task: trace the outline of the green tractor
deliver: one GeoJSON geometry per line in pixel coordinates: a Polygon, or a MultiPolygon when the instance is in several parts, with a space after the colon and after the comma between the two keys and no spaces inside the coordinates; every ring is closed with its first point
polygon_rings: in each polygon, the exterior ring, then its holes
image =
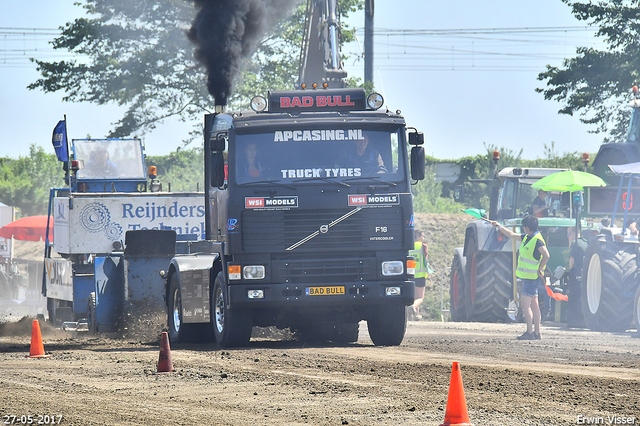
{"type": "Polygon", "coordinates": [[[637,182],[640,178],[640,93],[634,85],[632,99],[628,106],[632,108],[628,132],[625,141],[602,144],[593,163],[594,173],[608,182],[611,185],[603,188],[590,188],[588,192],[586,213],[592,216],[611,216],[609,226],[602,228],[600,233],[590,241],[586,252],[582,277],[582,310],[586,325],[589,329],[604,331],[625,331],[633,322],[640,335],[640,280],[639,269],[640,243],[637,237],[630,233],[628,227],[631,219],[640,217],[640,186],[637,182]]]}
{"type": "MultiPolygon", "coordinates": [[[[631,185],[640,178],[640,162],[621,165],[611,165],[610,169],[621,177],[613,204],[613,214],[609,224],[601,229],[599,234],[590,240],[586,251],[582,275],[582,286],[581,293],[582,311],[587,328],[600,331],[624,332],[634,323],[640,334],[640,266],[639,262],[640,246],[638,235],[633,235],[629,228],[630,220],[633,215],[638,213],[633,204],[634,193],[639,196],[640,189],[631,185]]],[[[596,195],[595,191],[590,191],[591,198],[596,195]]],[[[609,192],[614,188],[608,186],[609,192]]],[[[592,209],[595,203],[590,203],[592,209]]]]}
{"type": "MultiPolygon", "coordinates": [[[[514,268],[516,255],[519,245],[500,233],[484,217],[467,224],[464,247],[455,248],[450,272],[450,311],[452,321],[510,322],[520,318],[519,301],[514,268]]],[[[547,176],[565,169],[537,168],[520,168],[508,167],[495,174],[489,218],[498,221],[515,232],[521,232],[520,226],[523,217],[532,213],[531,206],[539,192],[530,185],[547,176]]],[[[567,228],[576,227],[576,215],[582,203],[582,192],[548,192],[545,198],[545,216],[539,218],[539,227],[551,255],[548,266],[553,271],[559,266],[569,269],[569,244],[567,228]]],[[[581,220],[582,229],[590,229],[594,225],[581,220]]],[[[557,286],[567,286],[563,279],[557,286]]]]}

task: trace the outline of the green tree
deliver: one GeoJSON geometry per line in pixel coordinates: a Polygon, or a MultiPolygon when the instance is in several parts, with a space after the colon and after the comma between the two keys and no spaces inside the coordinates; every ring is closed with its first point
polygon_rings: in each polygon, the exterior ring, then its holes
{"type": "Polygon", "coordinates": [[[166,156],[148,156],[146,160],[147,166],[157,166],[158,179],[163,185],[163,191],[169,191],[169,185],[172,192],[195,192],[196,190],[203,191],[204,179],[204,163],[203,150],[199,148],[175,151],[166,156]]]}
{"type": "MultiPolygon", "coordinates": [[[[55,49],[64,50],[76,55],[76,59],[56,62],[35,61],[42,77],[27,87],[48,92],[64,92],[63,100],[71,102],[89,102],[99,104],[116,104],[128,108],[107,137],[123,137],[152,130],[165,118],[176,116],[200,129],[203,112],[209,111],[212,106],[212,97],[207,93],[204,68],[193,58],[193,46],[187,39],[185,32],[197,14],[192,2],[183,0],[85,0],[78,3],[86,12],[86,17],[80,18],[62,27],[62,34],[51,42],[55,49]]],[[[276,89],[291,89],[297,78],[297,66],[304,21],[304,4],[295,7],[291,16],[279,22],[271,34],[266,36],[239,79],[231,103],[231,107],[246,108],[253,95],[276,89]]],[[[363,7],[363,0],[340,0],[342,17],[363,7]]],[[[352,33],[345,29],[342,33],[342,42],[352,40],[352,33]]],[[[185,144],[198,134],[197,130],[189,137],[185,134],[185,144]]]]}
{"type": "Polygon", "coordinates": [[[64,186],[62,166],[54,154],[46,154],[42,147],[31,144],[29,156],[16,159],[0,158],[0,202],[18,208],[18,217],[46,214],[48,206],[50,188],[64,186]]]}
{"type": "Polygon", "coordinates": [[[555,100],[564,104],[559,113],[571,115],[579,112],[582,122],[595,126],[594,133],[606,133],[605,141],[623,141],[630,112],[628,108],[623,108],[631,87],[638,83],[638,73],[640,69],[640,0],[625,1],[609,0],[580,2],[568,0],[561,0],[569,6],[577,19],[599,27],[596,36],[602,38],[608,49],[604,50],[583,47],[578,49],[575,57],[565,60],[562,67],[548,66],[546,71],[539,74],[538,79],[546,82],[546,88],[538,88],[538,92],[543,93],[546,100],[555,100]]]}

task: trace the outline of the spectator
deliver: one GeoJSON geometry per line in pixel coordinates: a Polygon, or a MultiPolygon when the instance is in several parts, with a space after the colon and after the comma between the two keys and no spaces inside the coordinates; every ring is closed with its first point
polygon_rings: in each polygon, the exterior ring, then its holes
{"type": "Polygon", "coordinates": [[[415,297],[413,305],[407,307],[409,318],[418,320],[422,319],[420,312],[420,307],[423,302],[428,271],[427,263],[428,251],[427,245],[424,241],[425,239],[425,235],[423,231],[415,230],[415,235],[414,250],[409,251],[409,255],[414,257],[416,264],[414,277],[415,287],[415,297]]]}
{"type": "Polygon", "coordinates": [[[537,340],[541,339],[540,329],[541,315],[538,303],[538,286],[544,279],[544,271],[550,256],[538,227],[538,218],[529,214],[522,221],[523,234],[517,234],[495,222],[491,221],[492,225],[511,239],[523,242],[520,246],[516,273],[516,277],[521,279],[523,283],[522,293],[520,299],[520,306],[524,313],[527,326],[527,331],[522,335],[517,337],[518,340],[537,340]]]}

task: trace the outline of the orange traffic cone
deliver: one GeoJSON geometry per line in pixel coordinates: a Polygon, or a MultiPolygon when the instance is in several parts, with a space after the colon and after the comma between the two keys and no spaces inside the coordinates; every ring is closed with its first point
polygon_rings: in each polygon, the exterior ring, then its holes
{"type": "Polygon", "coordinates": [[[39,322],[36,318],[32,324],[32,333],[30,349],[30,353],[29,358],[45,358],[50,357],[50,355],[46,355],[44,349],[39,322]]]}
{"type": "Polygon", "coordinates": [[[171,356],[168,336],[168,332],[162,332],[161,341],[161,349],[160,351],[156,374],[168,373],[174,371],[171,356]]]}
{"type": "Polygon", "coordinates": [[[460,369],[459,362],[453,362],[452,372],[451,377],[444,423],[439,426],[474,426],[469,420],[460,369]]]}

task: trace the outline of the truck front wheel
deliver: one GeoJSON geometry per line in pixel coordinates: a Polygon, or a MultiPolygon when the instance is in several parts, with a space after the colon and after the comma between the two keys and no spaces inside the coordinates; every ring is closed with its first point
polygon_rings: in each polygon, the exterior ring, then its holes
{"type": "Polygon", "coordinates": [[[383,306],[373,311],[367,321],[370,338],[376,346],[396,346],[400,345],[404,337],[406,329],[406,318],[404,305],[395,305],[391,306],[383,306]]]}
{"type": "Polygon", "coordinates": [[[222,348],[233,347],[247,346],[251,337],[252,327],[252,320],[251,311],[244,309],[229,309],[228,304],[226,288],[222,272],[219,272],[215,280],[211,299],[211,310],[213,330],[217,342],[222,348]]]}
{"type": "Polygon", "coordinates": [[[171,343],[199,343],[206,339],[206,333],[199,333],[209,324],[184,324],[183,317],[181,292],[178,275],[179,274],[175,273],[170,277],[168,300],[168,320],[169,336],[171,343]]]}

